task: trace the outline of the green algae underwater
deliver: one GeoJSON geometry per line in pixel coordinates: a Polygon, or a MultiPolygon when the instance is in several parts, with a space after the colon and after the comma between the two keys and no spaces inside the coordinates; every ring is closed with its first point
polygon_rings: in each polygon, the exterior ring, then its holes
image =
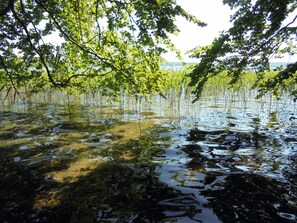
{"type": "Polygon", "coordinates": [[[221,92],[217,94],[209,92],[193,105],[191,96],[185,93],[164,98],[155,96],[150,103],[144,101],[140,102],[130,98],[119,103],[102,100],[98,102],[88,99],[80,100],[74,97],[67,101],[63,95],[57,96],[56,104],[49,100],[29,102],[14,102],[3,104],[0,109],[0,222],[7,222],[229,222],[297,222],[297,141],[296,137],[297,123],[296,104],[287,96],[278,101],[268,95],[256,101],[254,92],[221,92]]]}

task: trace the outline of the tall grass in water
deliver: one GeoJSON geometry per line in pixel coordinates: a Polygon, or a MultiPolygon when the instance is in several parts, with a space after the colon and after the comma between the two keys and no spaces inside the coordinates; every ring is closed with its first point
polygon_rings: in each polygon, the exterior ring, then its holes
{"type": "Polygon", "coordinates": [[[182,102],[186,101],[188,100],[182,100],[188,98],[190,94],[188,86],[189,80],[187,67],[186,66],[184,67],[174,68],[166,70],[166,83],[165,83],[163,95],[164,95],[169,104],[169,108],[168,109],[172,111],[172,113],[176,114],[180,114],[181,112],[182,106],[182,102]]]}
{"type": "MultiPolygon", "coordinates": [[[[113,95],[110,98],[103,89],[99,87],[97,88],[86,88],[82,93],[74,94],[65,90],[60,91],[55,89],[48,89],[35,94],[26,96],[26,102],[40,102],[42,98],[44,102],[52,102],[60,104],[69,104],[74,101],[86,105],[90,105],[102,107],[112,105],[117,106],[125,110],[135,110],[140,112],[140,105],[147,105],[146,100],[142,98],[135,99],[135,95],[129,94],[123,87],[119,87],[120,90],[114,99],[113,95]]],[[[202,97],[207,97],[216,104],[219,101],[225,101],[226,106],[233,102],[239,101],[243,102],[251,98],[255,98],[257,95],[257,88],[251,90],[257,80],[257,76],[255,72],[249,71],[243,74],[235,84],[231,85],[229,84],[232,79],[229,75],[227,71],[225,71],[209,79],[206,83],[202,92],[202,97]]],[[[192,89],[188,86],[190,79],[188,75],[190,72],[190,67],[184,66],[173,66],[175,67],[165,69],[166,74],[161,87],[159,87],[164,89],[161,93],[170,105],[171,109],[180,110],[181,106],[191,107],[191,102],[193,98],[191,94],[192,89]]],[[[2,102],[2,106],[4,106],[4,98],[8,103],[14,103],[15,97],[12,91],[7,94],[3,90],[0,94],[0,98],[2,102]]],[[[289,88],[283,88],[280,93],[281,95],[285,96],[289,95],[288,91],[296,90],[293,85],[288,84],[289,88]]],[[[275,76],[277,72],[267,72],[264,76],[264,78],[260,84],[275,76]]],[[[157,103],[161,100],[155,95],[150,95],[151,103],[157,103]]],[[[268,93],[268,98],[264,95],[267,99],[271,100],[272,95],[268,93]]]]}
{"type": "MultiPolygon", "coordinates": [[[[251,97],[251,93],[256,97],[255,93],[250,91],[250,90],[256,81],[256,74],[252,72],[249,72],[245,74],[239,79],[237,83],[230,85],[231,79],[228,75],[227,71],[225,71],[216,76],[209,79],[206,83],[202,92],[202,97],[210,97],[215,103],[219,100],[218,95],[219,97],[223,96],[226,103],[232,101],[241,100],[245,100],[251,97]]],[[[183,98],[187,99],[191,99],[191,93],[192,89],[188,85],[190,79],[188,75],[189,71],[189,67],[182,67],[178,69],[167,70],[167,78],[166,85],[164,89],[164,94],[167,100],[171,101],[172,106],[181,107],[181,101],[183,98]]]]}

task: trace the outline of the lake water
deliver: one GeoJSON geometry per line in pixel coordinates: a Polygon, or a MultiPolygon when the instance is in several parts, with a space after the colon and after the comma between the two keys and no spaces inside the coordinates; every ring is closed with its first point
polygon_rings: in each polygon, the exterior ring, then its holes
{"type": "Polygon", "coordinates": [[[285,97],[278,101],[269,96],[255,101],[255,92],[243,92],[239,93],[225,92],[215,93],[209,92],[193,105],[191,96],[183,94],[179,95],[168,94],[168,98],[154,97],[150,103],[143,100],[139,101],[123,96],[120,103],[111,103],[100,97],[84,97],[80,100],[59,95],[44,95],[42,101],[7,103],[2,105],[0,115],[0,201],[1,205],[0,222],[206,222],[297,222],[297,107],[291,98],[285,97]]]}
{"type": "MultiPolygon", "coordinates": [[[[184,66],[182,63],[178,62],[165,62],[160,65],[166,70],[179,70],[185,67],[184,66]]],[[[287,66],[289,62],[270,62],[270,65],[271,69],[281,68],[279,67],[283,66],[281,67],[285,67],[287,66]]],[[[186,63],[189,65],[195,65],[196,63],[194,62],[192,63],[186,63]]]]}

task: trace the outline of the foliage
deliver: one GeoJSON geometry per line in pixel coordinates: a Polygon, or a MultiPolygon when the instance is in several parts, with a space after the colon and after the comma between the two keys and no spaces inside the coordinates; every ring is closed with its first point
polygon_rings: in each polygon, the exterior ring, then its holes
{"type": "Polygon", "coordinates": [[[213,90],[216,92],[225,91],[229,89],[230,90],[235,90],[233,91],[240,90],[247,91],[254,85],[256,81],[256,77],[255,73],[250,71],[246,72],[241,75],[236,83],[232,85],[228,84],[232,81],[232,77],[228,76],[228,71],[224,71],[208,79],[205,84],[203,89],[208,90],[213,90]]]}
{"type": "MultiPolygon", "coordinates": [[[[198,99],[201,94],[202,89],[208,79],[226,70],[231,78],[230,84],[236,83],[242,75],[248,70],[254,69],[257,74],[257,85],[259,82],[260,94],[261,95],[271,90],[277,96],[281,88],[285,87],[289,84],[295,85],[296,81],[297,62],[289,64],[287,67],[272,78],[264,81],[264,77],[265,71],[269,70],[269,60],[272,56],[279,55],[286,53],[290,55],[295,55],[297,51],[296,38],[297,29],[296,25],[297,15],[297,2],[294,0],[271,0],[267,1],[261,0],[252,1],[240,0],[236,1],[232,0],[224,0],[223,3],[229,5],[233,12],[231,19],[233,26],[227,31],[222,32],[219,37],[215,39],[210,46],[198,47],[191,52],[193,58],[198,58],[201,62],[192,70],[190,85],[195,88],[194,92],[198,99]]],[[[292,95],[297,96],[297,92],[292,85],[292,95]]]]}
{"type": "Polygon", "coordinates": [[[38,0],[33,1],[25,0],[3,0],[0,4],[0,89],[18,89],[25,86],[34,91],[38,91],[42,88],[53,86],[58,87],[67,87],[71,90],[83,90],[88,87],[93,88],[102,87],[108,95],[118,91],[122,87],[132,94],[141,95],[157,92],[162,88],[164,74],[160,66],[161,54],[169,50],[173,50],[177,52],[169,38],[169,34],[179,31],[174,22],[177,16],[181,16],[200,26],[204,25],[193,16],[187,13],[173,0],[136,0],[132,1],[114,0],[67,0],[63,1],[53,0],[46,1],[38,0]],[[54,36],[61,36],[58,44],[53,41],[54,36]]]}

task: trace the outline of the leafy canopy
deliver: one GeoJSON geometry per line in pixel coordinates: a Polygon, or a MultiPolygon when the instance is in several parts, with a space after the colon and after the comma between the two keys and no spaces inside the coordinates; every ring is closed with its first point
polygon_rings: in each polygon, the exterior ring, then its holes
{"type": "Polygon", "coordinates": [[[170,40],[168,35],[179,31],[174,22],[177,16],[185,17],[189,21],[193,22],[200,26],[205,25],[193,16],[184,11],[174,0],[50,0],[46,1],[40,0],[1,0],[0,8],[0,89],[17,89],[24,87],[39,91],[50,84],[57,87],[70,87],[74,89],[83,90],[88,88],[95,89],[99,87],[103,88],[106,94],[112,94],[119,91],[122,87],[130,93],[144,95],[160,91],[163,83],[163,72],[160,66],[161,54],[169,50],[176,50],[170,40]],[[45,40],[52,35],[59,35],[62,40],[59,44],[45,40]]]}
{"type": "Polygon", "coordinates": [[[243,0],[223,0],[224,4],[228,4],[233,11],[230,21],[234,24],[229,30],[221,33],[219,37],[214,40],[210,46],[198,47],[191,52],[193,58],[198,58],[201,62],[192,70],[190,86],[194,86],[194,92],[198,99],[205,83],[211,77],[217,75],[226,69],[231,79],[231,84],[236,83],[241,76],[248,70],[254,69],[257,73],[257,84],[260,91],[260,96],[269,91],[272,91],[278,97],[280,90],[290,86],[292,95],[297,96],[296,82],[297,80],[297,61],[290,64],[283,70],[279,70],[275,76],[268,78],[264,76],[265,71],[269,70],[269,61],[271,57],[287,53],[290,55],[295,55],[297,51],[297,4],[296,0],[255,0],[251,1],[243,0]]]}

